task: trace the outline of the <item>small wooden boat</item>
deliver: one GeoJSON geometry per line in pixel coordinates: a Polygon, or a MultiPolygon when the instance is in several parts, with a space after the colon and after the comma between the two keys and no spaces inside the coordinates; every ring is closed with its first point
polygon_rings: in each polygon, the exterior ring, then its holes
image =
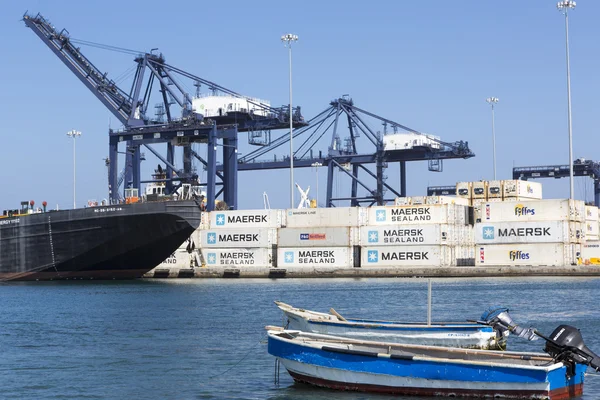
{"type": "Polygon", "coordinates": [[[546,346],[545,350],[550,354],[509,352],[412,345],[356,340],[326,335],[287,330],[275,327],[268,327],[268,352],[281,362],[295,381],[332,389],[406,395],[443,396],[453,396],[520,399],[566,399],[583,394],[584,374],[588,364],[597,370],[600,366],[600,358],[584,346],[582,339],[580,345],[570,337],[564,340],[561,336],[569,336],[573,331],[565,332],[564,327],[578,331],[574,328],[562,325],[549,336],[561,342],[546,346]]]}
{"type": "Polygon", "coordinates": [[[412,344],[494,350],[505,350],[506,336],[496,331],[493,327],[483,324],[463,322],[433,323],[409,323],[390,321],[344,318],[332,309],[330,314],[301,309],[275,300],[276,304],[286,316],[288,321],[286,329],[339,336],[355,339],[412,344]]]}

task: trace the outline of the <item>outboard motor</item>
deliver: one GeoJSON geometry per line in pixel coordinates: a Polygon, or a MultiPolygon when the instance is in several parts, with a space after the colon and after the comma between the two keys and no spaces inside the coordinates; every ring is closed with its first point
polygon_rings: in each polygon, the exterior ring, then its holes
{"type": "Polygon", "coordinates": [[[517,325],[509,314],[509,309],[504,307],[496,306],[491,306],[482,315],[479,322],[480,323],[488,325],[492,327],[503,336],[506,337],[511,333],[515,334],[519,337],[525,338],[530,341],[538,339],[534,328],[523,328],[517,325]]]}
{"type": "Polygon", "coordinates": [[[600,357],[589,349],[584,343],[581,333],[577,328],[567,325],[559,325],[548,338],[543,338],[547,341],[544,350],[556,360],[559,361],[573,362],[590,366],[598,372],[600,369],[600,357]]]}

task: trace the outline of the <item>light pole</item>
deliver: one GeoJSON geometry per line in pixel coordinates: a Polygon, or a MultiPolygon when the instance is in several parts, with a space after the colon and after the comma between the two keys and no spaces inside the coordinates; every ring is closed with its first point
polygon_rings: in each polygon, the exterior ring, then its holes
{"type": "Polygon", "coordinates": [[[287,34],[281,36],[282,43],[283,41],[286,47],[288,47],[289,59],[289,111],[290,133],[290,208],[294,208],[294,184],[293,163],[294,159],[293,140],[293,135],[292,100],[292,42],[298,41],[298,36],[293,34],[287,34]]]}
{"type": "Polygon", "coordinates": [[[318,162],[315,162],[310,165],[313,167],[315,167],[316,177],[316,195],[317,207],[318,205],[319,196],[319,192],[318,177],[319,179],[318,172],[318,167],[322,166],[322,163],[318,162]]]}
{"type": "Polygon", "coordinates": [[[76,161],[75,144],[75,140],[76,138],[81,136],[81,131],[72,130],[66,133],[68,134],[66,135],[73,139],[73,209],[77,208],[76,207],[76,161]]]}
{"type": "Polygon", "coordinates": [[[492,115],[492,130],[493,152],[493,172],[494,180],[496,180],[496,155],[495,134],[495,129],[494,110],[494,106],[498,103],[499,99],[495,97],[490,97],[486,99],[486,102],[491,105],[492,115]]]}
{"type": "Polygon", "coordinates": [[[569,143],[569,166],[570,188],[570,199],[574,199],[573,163],[572,140],[572,129],[571,106],[570,77],[569,43],[568,36],[568,13],[569,9],[575,9],[576,2],[571,0],[562,0],[557,3],[557,9],[564,14],[565,18],[566,46],[567,83],[568,109],[568,121],[569,143]]]}

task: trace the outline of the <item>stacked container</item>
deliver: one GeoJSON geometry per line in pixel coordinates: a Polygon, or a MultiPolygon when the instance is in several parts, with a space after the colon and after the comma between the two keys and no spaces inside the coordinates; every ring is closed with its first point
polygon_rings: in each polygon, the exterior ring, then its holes
{"type": "Polygon", "coordinates": [[[469,224],[469,213],[468,206],[453,204],[424,204],[420,205],[385,207],[372,207],[368,209],[367,225],[360,228],[361,267],[443,267],[473,264],[473,253],[472,228],[469,224]]]}
{"type": "Polygon", "coordinates": [[[503,198],[504,201],[537,200],[542,199],[542,186],[540,183],[521,180],[506,180],[502,182],[503,198]]]}
{"type": "Polygon", "coordinates": [[[585,240],[584,226],[585,211],[584,202],[575,200],[529,200],[514,202],[488,202],[482,208],[481,222],[475,223],[476,263],[481,266],[490,265],[517,266],[521,265],[534,266],[563,266],[576,264],[581,256],[581,247],[585,240]]]}
{"type": "Polygon", "coordinates": [[[204,229],[196,230],[194,234],[200,236],[195,239],[200,243],[202,264],[207,266],[232,267],[271,267],[274,263],[273,250],[277,243],[277,228],[281,226],[282,218],[280,210],[247,210],[239,211],[216,211],[204,214],[209,221],[203,221],[204,229]]]}
{"type": "Polygon", "coordinates": [[[278,248],[277,252],[278,260],[277,266],[281,268],[291,267],[300,268],[304,267],[317,268],[341,268],[358,267],[360,259],[357,254],[358,228],[364,221],[365,209],[356,207],[350,208],[336,208],[292,209],[286,211],[285,228],[278,229],[278,248]]]}
{"type": "Polygon", "coordinates": [[[600,248],[599,225],[599,212],[598,207],[592,206],[585,206],[585,221],[586,241],[582,249],[582,260],[585,265],[600,265],[600,248]]]}

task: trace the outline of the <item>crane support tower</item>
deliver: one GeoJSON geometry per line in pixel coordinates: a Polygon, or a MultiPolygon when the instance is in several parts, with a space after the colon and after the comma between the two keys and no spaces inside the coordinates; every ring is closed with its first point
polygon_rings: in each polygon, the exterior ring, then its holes
{"type": "MultiPolygon", "coordinates": [[[[513,179],[519,179],[524,180],[544,178],[553,178],[557,179],[570,177],[570,170],[569,165],[552,165],[548,166],[517,167],[513,168],[513,179]]],[[[594,204],[600,207],[600,163],[593,161],[581,158],[573,161],[573,172],[574,176],[588,176],[593,179],[594,187],[594,204]]]]}
{"type": "Polygon", "coordinates": [[[237,208],[237,150],[238,132],[251,132],[256,141],[260,141],[256,134],[289,127],[291,117],[294,127],[306,126],[299,107],[293,108],[291,116],[288,106],[274,107],[255,98],[247,97],[175,67],[166,63],[163,54],[128,51],[135,56],[135,74],[130,91],[123,90],[84,55],[76,44],[96,45],[106,49],[119,49],[114,47],[73,39],[65,28],[59,32],[43,15],[24,14],[23,19],[25,23],[109,110],[124,125],[122,130],[109,130],[109,156],[106,162],[109,170],[109,194],[112,202],[117,202],[122,198],[118,187],[141,189],[141,176],[142,146],[157,156],[166,167],[166,182],[167,194],[172,193],[183,183],[197,183],[198,177],[192,167],[192,158],[198,159],[207,169],[207,182],[199,186],[207,186],[207,206],[210,211],[213,207],[217,196],[223,193],[223,199],[230,208],[237,208]],[[229,100],[227,104],[215,106],[214,99],[193,99],[184,89],[181,79],[192,80],[198,94],[202,85],[208,88],[213,97],[222,95],[229,100]],[[153,89],[159,89],[155,95],[162,102],[155,107],[160,110],[160,118],[152,118],[147,114],[150,102],[154,93],[153,89]],[[118,148],[123,141],[126,145],[125,166],[119,175],[117,157],[119,153],[118,148]],[[208,146],[206,160],[192,150],[191,143],[203,143],[208,146]],[[183,147],[183,169],[175,168],[175,147],[183,147]],[[216,149],[218,145],[223,147],[223,164],[220,172],[216,170],[216,149]],[[151,144],[167,143],[166,156],[155,150],[151,144]],[[195,101],[203,108],[205,101],[215,108],[196,110],[195,101]],[[173,104],[180,108],[180,116],[176,116],[173,104]],[[222,186],[218,193],[215,188],[216,184],[222,186]],[[216,182],[217,176],[222,182],[216,182]]]}

